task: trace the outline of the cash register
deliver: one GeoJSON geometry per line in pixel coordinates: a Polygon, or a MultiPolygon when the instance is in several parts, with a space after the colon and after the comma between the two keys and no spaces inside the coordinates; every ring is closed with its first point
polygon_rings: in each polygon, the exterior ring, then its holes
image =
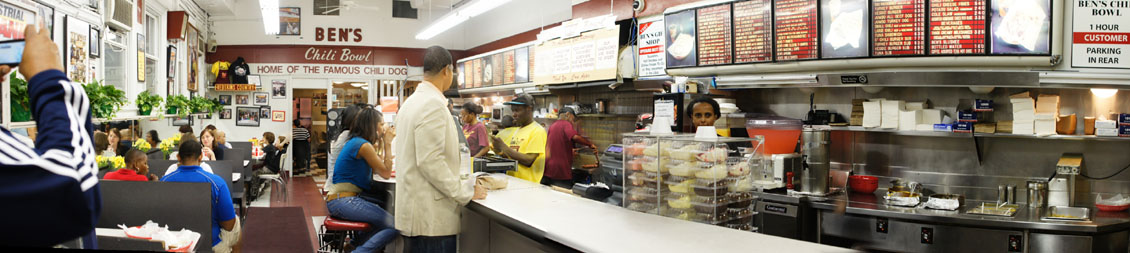
{"type": "Polygon", "coordinates": [[[623,146],[620,144],[610,144],[607,149],[603,151],[599,159],[600,161],[600,167],[593,177],[594,182],[600,182],[609,186],[612,191],[623,193],[623,184],[623,146]]]}
{"type": "Polygon", "coordinates": [[[491,155],[474,158],[473,169],[474,172],[503,173],[517,169],[517,161],[515,160],[491,155]]]}

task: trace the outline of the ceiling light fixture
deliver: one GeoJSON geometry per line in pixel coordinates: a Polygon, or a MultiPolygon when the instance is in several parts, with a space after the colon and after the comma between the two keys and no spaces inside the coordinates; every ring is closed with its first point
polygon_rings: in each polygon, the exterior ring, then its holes
{"type": "Polygon", "coordinates": [[[1097,88],[1093,88],[1089,90],[1093,93],[1093,95],[1099,98],[1108,98],[1113,96],[1119,91],[1116,89],[1109,89],[1097,88]]]}
{"type": "Polygon", "coordinates": [[[280,28],[279,17],[279,0],[259,0],[260,9],[262,14],[264,31],[268,35],[274,35],[278,34],[280,28]]]}
{"type": "Polygon", "coordinates": [[[443,32],[448,30],[458,25],[472,17],[477,16],[511,1],[512,0],[476,0],[454,9],[437,20],[415,36],[416,40],[428,40],[443,32]]]}
{"type": "Polygon", "coordinates": [[[350,85],[354,87],[357,87],[368,86],[364,83],[350,83],[350,85]]]}

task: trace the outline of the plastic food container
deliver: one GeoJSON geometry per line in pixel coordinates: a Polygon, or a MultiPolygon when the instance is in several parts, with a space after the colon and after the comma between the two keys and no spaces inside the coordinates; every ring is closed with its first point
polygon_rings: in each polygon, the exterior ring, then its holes
{"type": "Polygon", "coordinates": [[[1128,209],[1130,209],[1130,205],[1124,205],[1118,206],[1106,205],[1096,204],[1095,207],[1101,211],[1108,212],[1120,212],[1125,211],[1128,209]]]}
{"type": "Polygon", "coordinates": [[[871,194],[878,188],[878,179],[873,176],[853,175],[849,177],[849,182],[851,190],[858,193],[871,194]]]}
{"type": "Polygon", "coordinates": [[[730,208],[738,208],[747,209],[751,206],[753,197],[752,193],[746,192],[734,192],[726,195],[731,199],[732,203],[727,206],[730,208]]]}
{"type": "Polygon", "coordinates": [[[801,120],[776,116],[748,119],[746,127],[749,136],[764,136],[764,149],[766,154],[783,154],[794,153],[804,124],[801,120]]]}

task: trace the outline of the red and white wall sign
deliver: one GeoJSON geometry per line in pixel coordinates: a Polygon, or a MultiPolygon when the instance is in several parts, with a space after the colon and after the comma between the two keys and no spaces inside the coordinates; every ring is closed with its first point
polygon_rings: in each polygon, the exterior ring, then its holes
{"type": "Polygon", "coordinates": [[[637,37],[638,51],[637,63],[639,76],[652,76],[665,75],[665,56],[664,52],[665,48],[664,30],[665,30],[663,19],[661,17],[653,21],[647,22],[642,22],[639,24],[637,37]]]}
{"type": "Polygon", "coordinates": [[[1130,69],[1130,2],[1119,0],[1074,0],[1073,2],[1072,67],[1116,68],[1123,69],[1130,69]]]}

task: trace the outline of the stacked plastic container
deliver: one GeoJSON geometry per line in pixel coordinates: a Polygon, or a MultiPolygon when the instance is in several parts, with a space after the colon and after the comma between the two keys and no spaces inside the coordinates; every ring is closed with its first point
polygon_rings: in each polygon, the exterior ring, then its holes
{"type": "Polygon", "coordinates": [[[632,210],[651,213],[686,220],[734,228],[748,231],[752,230],[753,206],[753,182],[752,171],[759,170],[762,165],[761,147],[763,143],[762,138],[719,138],[715,140],[696,139],[692,137],[654,138],[627,136],[624,140],[626,148],[625,159],[627,174],[625,178],[625,207],[632,210]]]}

